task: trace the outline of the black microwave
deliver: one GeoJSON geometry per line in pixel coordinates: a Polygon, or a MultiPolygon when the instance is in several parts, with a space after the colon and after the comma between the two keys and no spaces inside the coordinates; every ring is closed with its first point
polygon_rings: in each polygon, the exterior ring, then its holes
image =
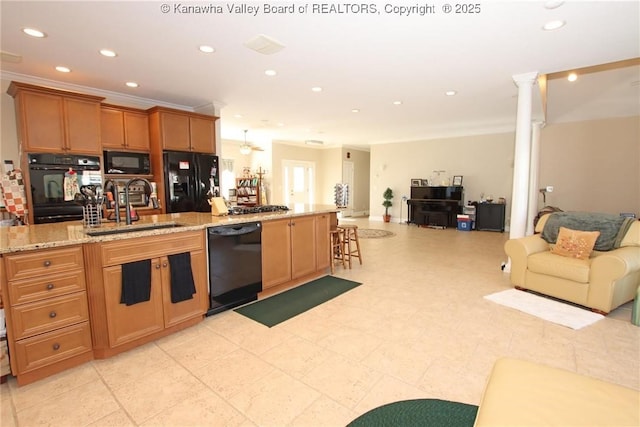
{"type": "Polygon", "coordinates": [[[151,174],[150,160],[148,152],[147,153],[113,151],[104,151],[105,174],[124,174],[147,175],[151,174]]]}

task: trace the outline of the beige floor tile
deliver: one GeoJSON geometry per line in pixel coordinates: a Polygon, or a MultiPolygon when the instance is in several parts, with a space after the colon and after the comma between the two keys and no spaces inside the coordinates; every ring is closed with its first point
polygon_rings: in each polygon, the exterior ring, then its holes
{"type": "Polygon", "coordinates": [[[85,364],[27,385],[18,387],[16,382],[12,379],[9,383],[11,388],[13,402],[15,406],[15,410],[19,412],[46,401],[50,399],[56,399],[63,394],[75,389],[88,383],[92,383],[100,379],[95,369],[91,364],[85,364]]]}
{"type": "Polygon", "coordinates": [[[228,403],[209,389],[202,389],[186,399],[152,417],[141,425],[146,426],[218,426],[235,427],[243,425],[246,421],[245,417],[228,403]]]}
{"type": "Polygon", "coordinates": [[[281,426],[289,424],[316,400],[320,396],[319,392],[300,381],[279,370],[272,370],[265,376],[247,385],[240,391],[229,398],[229,402],[243,413],[249,419],[261,426],[281,426]]]}
{"type": "Polygon", "coordinates": [[[93,423],[89,424],[89,427],[129,427],[137,425],[133,421],[123,409],[119,409],[111,413],[104,417],[99,419],[93,423]]]}
{"type": "Polygon", "coordinates": [[[187,369],[192,371],[210,363],[216,359],[234,351],[239,348],[238,345],[231,342],[225,338],[211,332],[210,329],[206,329],[210,333],[200,334],[196,335],[187,340],[181,340],[180,345],[176,345],[165,349],[166,353],[176,361],[187,369]]]}
{"type": "Polygon", "coordinates": [[[381,345],[382,341],[381,339],[350,326],[341,326],[333,330],[331,334],[319,341],[318,344],[334,352],[342,355],[352,360],[361,361],[381,345]]]}
{"type": "Polygon", "coordinates": [[[355,409],[359,416],[375,408],[389,403],[406,400],[429,398],[433,398],[427,392],[395,378],[385,375],[377,382],[358,404],[355,409]]]}
{"type": "Polygon", "coordinates": [[[12,401],[9,396],[9,398],[3,398],[0,402],[0,425],[4,427],[13,427],[17,426],[17,421],[15,417],[15,410],[12,401]]]}
{"type": "Polygon", "coordinates": [[[113,389],[113,393],[120,404],[136,423],[140,424],[152,417],[192,396],[205,388],[203,384],[182,367],[176,365],[149,374],[113,389]]]}
{"type": "Polygon", "coordinates": [[[345,406],[348,408],[353,409],[358,403],[381,377],[382,374],[359,363],[347,359],[340,355],[333,355],[324,362],[313,368],[303,379],[304,382],[345,406]]]}
{"type": "Polygon", "coordinates": [[[118,404],[102,381],[98,379],[64,392],[54,397],[41,401],[23,410],[17,411],[18,424],[23,426],[44,425],[58,426],[69,425],[81,426],[86,425],[119,409],[118,404]]]}
{"type": "Polygon", "coordinates": [[[301,378],[317,365],[323,363],[332,355],[331,351],[317,344],[296,336],[292,337],[279,345],[266,352],[262,355],[262,359],[270,363],[281,370],[296,378],[301,378]]]}
{"type": "Polygon", "coordinates": [[[356,418],[356,413],[341,405],[326,396],[322,395],[317,399],[298,416],[293,421],[290,425],[297,427],[324,427],[345,426],[351,421],[356,418]]]}

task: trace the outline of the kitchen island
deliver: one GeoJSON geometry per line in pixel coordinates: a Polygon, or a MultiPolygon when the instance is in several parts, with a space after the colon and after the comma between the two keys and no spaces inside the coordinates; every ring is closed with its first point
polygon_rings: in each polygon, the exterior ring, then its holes
{"type": "Polygon", "coordinates": [[[179,213],[144,217],[130,225],[104,222],[98,227],[85,228],[80,222],[71,222],[28,226],[4,227],[0,228],[0,277],[6,314],[12,373],[17,376],[19,384],[25,384],[96,358],[107,358],[190,326],[202,321],[209,304],[208,289],[206,230],[211,227],[261,221],[264,228],[262,259],[263,283],[272,290],[297,284],[326,273],[329,266],[329,229],[337,223],[335,206],[323,205],[296,205],[288,211],[218,217],[205,213],[179,213]],[[193,288],[185,298],[175,300],[175,259],[186,255],[190,268],[186,268],[188,282],[193,282],[193,288]],[[134,283],[148,283],[142,300],[125,301],[127,273],[134,283]],[[138,277],[132,267],[140,263],[150,277],[138,277]]]}

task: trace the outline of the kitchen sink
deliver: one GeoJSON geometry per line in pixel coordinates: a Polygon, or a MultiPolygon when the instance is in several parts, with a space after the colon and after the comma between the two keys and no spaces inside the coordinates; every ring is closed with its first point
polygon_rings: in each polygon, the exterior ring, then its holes
{"type": "Polygon", "coordinates": [[[139,225],[134,225],[117,227],[101,228],[86,230],[85,233],[90,236],[99,236],[119,234],[148,231],[170,228],[182,227],[182,224],[171,222],[166,223],[158,223],[139,225]]]}

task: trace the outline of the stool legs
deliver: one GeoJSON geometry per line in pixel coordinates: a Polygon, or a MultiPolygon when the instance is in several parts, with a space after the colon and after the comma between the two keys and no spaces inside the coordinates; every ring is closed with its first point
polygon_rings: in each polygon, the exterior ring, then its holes
{"type": "Polygon", "coordinates": [[[362,258],[360,250],[359,240],[357,230],[357,226],[353,225],[339,225],[338,228],[342,230],[344,234],[343,236],[344,240],[344,249],[346,261],[349,267],[352,268],[352,257],[358,258],[361,266],[362,264],[362,258]],[[354,247],[351,246],[353,241],[354,247]]]}
{"type": "Polygon", "coordinates": [[[339,229],[335,230],[330,230],[330,253],[331,273],[333,274],[335,270],[335,261],[337,260],[342,263],[343,268],[346,268],[345,252],[344,247],[344,231],[339,229]]]}

